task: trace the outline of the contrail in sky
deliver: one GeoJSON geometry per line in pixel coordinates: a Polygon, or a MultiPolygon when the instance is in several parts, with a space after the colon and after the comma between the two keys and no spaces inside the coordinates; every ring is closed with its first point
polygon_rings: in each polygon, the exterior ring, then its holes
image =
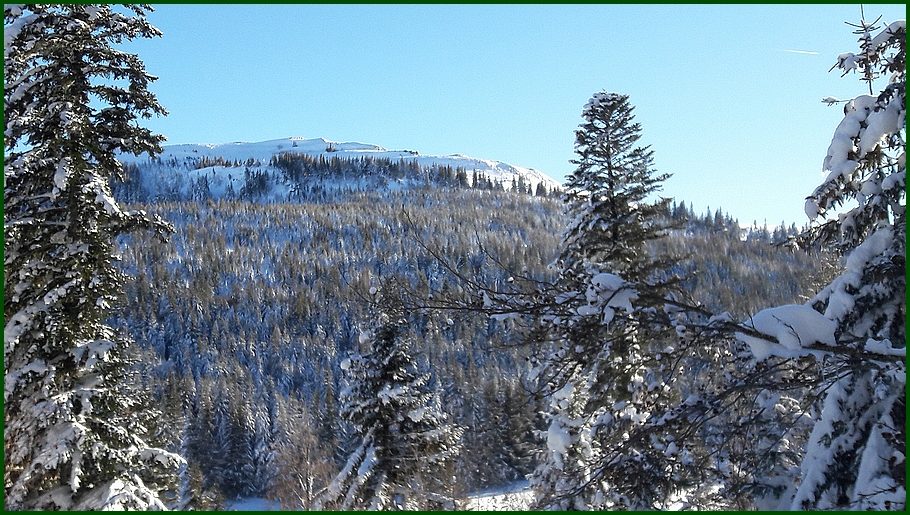
{"type": "Polygon", "coordinates": [[[800,54],[809,55],[819,55],[819,52],[813,51],[800,50],[792,49],[785,49],[784,52],[800,54]]]}

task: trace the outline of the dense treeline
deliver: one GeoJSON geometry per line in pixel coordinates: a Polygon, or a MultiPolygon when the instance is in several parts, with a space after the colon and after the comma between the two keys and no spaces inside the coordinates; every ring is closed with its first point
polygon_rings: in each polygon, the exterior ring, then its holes
{"type": "Polygon", "coordinates": [[[321,182],[327,179],[358,179],[380,177],[390,181],[416,180],[437,186],[441,186],[490,190],[494,189],[545,196],[555,191],[548,191],[545,185],[541,183],[534,189],[521,177],[505,183],[495,181],[482,172],[474,171],[469,172],[463,168],[446,165],[421,166],[416,160],[397,160],[366,156],[358,158],[327,157],[323,155],[315,156],[297,153],[282,153],[272,157],[270,165],[280,170],[287,181],[299,185],[315,179],[321,182]]]}
{"type": "MultiPolygon", "coordinates": [[[[167,410],[166,426],[183,429],[171,439],[174,449],[184,448],[189,464],[184,473],[184,505],[216,507],[222,496],[273,495],[290,508],[308,503],[340,468],[350,446],[349,429],[338,417],[339,392],[345,388],[339,365],[348,352],[359,350],[359,334],[369,326],[368,306],[372,288],[394,277],[421,291],[445,292],[461,288],[448,271],[416,239],[457,266],[458,271],[490,284],[504,284],[514,272],[546,280],[564,221],[559,201],[500,191],[436,189],[404,190],[384,196],[356,192],[337,202],[271,204],[240,201],[158,203],[140,206],[172,222],[177,230],[168,244],[138,235],[124,241],[124,266],[131,275],[118,324],[154,355],[147,376],[167,410]]],[[[521,383],[527,350],[514,348],[506,325],[480,316],[453,319],[414,313],[407,330],[422,358],[421,366],[441,388],[443,403],[464,430],[462,453],[454,465],[455,495],[520,479],[534,468],[539,405],[521,383]]],[[[719,307],[743,314],[754,306],[792,300],[812,265],[807,258],[740,234],[727,224],[726,231],[706,224],[704,217],[685,215],[686,224],[666,242],[691,250],[691,256],[679,264],[679,271],[708,270],[689,279],[695,289],[713,292],[719,307]],[[736,287],[753,289],[747,300],[739,299],[736,287]],[[781,280],[767,282],[767,273],[776,274],[781,280]]]]}
{"type": "Polygon", "coordinates": [[[768,301],[772,299],[776,302],[795,301],[804,293],[806,284],[816,284],[834,265],[821,266],[832,259],[830,254],[815,252],[810,256],[788,244],[799,232],[794,223],[788,227],[782,223],[770,231],[766,224],[760,226],[756,223],[741,229],[738,222],[720,208],[713,212],[709,209],[702,215],[695,214],[680,201],[670,207],[670,219],[679,227],[670,231],[670,237],[650,243],[651,252],[685,257],[673,264],[670,270],[681,277],[683,289],[702,301],[711,310],[717,312],[729,311],[734,316],[742,318],[768,305],[768,301]]]}
{"type": "MultiPolygon", "coordinates": [[[[340,359],[357,348],[359,332],[368,324],[365,299],[372,284],[390,275],[442,290],[455,286],[437,261],[411,242],[415,233],[459,262],[461,267],[494,282],[506,280],[488,264],[489,258],[474,242],[479,234],[492,255],[507,256],[506,264],[516,269],[526,265],[541,277],[552,256],[540,255],[540,249],[553,248],[555,202],[537,202],[523,195],[469,191],[458,205],[471,205],[470,209],[452,209],[450,193],[442,190],[382,200],[364,195],[341,204],[296,204],[268,205],[240,202],[160,204],[147,206],[173,222],[178,232],[168,245],[140,239],[130,242],[124,261],[136,278],[127,287],[122,325],[157,354],[163,364],[152,371],[164,394],[186,391],[188,406],[174,417],[188,417],[189,460],[206,473],[205,482],[229,494],[264,495],[261,477],[269,467],[254,467],[250,438],[274,452],[278,461],[288,461],[279,451],[290,428],[281,421],[284,413],[307,413],[322,449],[343,456],[345,427],[336,418],[340,359]],[[212,459],[236,463],[244,481],[225,476],[229,467],[219,467],[212,459]],[[180,383],[170,391],[164,390],[169,383],[180,383]],[[250,423],[264,417],[268,423],[250,423]],[[283,425],[277,434],[269,428],[283,425]]],[[[485,414],[515,412],[513,426],[532,418],[535,409],[518,383],[522,368],[518,353],[490,350],[502,337],[491,322],[481,318],[452,324],[422,316],[412,320],[411,330],[444,393],[445,403],[478,441],[458,466],[474,468],[456,474],[465,480],[462,491],[522,477],[528,470],[512,463],[530,460],[513,449],[530,449],[531,431],[511,434],[485,414]],[[499,431],[499,440],[486,436],[499,431]]]]}

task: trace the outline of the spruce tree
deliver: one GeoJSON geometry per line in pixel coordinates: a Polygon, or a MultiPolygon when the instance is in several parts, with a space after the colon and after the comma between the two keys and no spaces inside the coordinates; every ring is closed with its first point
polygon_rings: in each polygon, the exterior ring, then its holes
{"type": "Polygon", "coordinates": [[[248,437],[248,455],[249,471],[245,476],[245,494],[252,496],[263,496],[270,489],[275,477],[275,459],[277,444],[276,428],[268,412],[262,409],[257,409],[255,403],[252,408],[250,430],[248,437]]]}
{"type": "Polygon", "coordinates": [[[578,167],[566,180],[563,200],[567,205],[570,222],[566,231],[561,257],[568,272],[578,273],[584,264],[608,266],[612,272],[632,281],[644,278],[652,267],[646,265],[649,259],[642,249],[645,242],[660,237],[664,230],[659,215],[667,209],[669,200],[646,202],[649,195],[658,191],[669,175],[656,173],[653,167],[653,150],[637,145],[641,135],[641,125],[634,121],[633,108],[627,95],[601,92],[593,95],[582,111],[584,121],[576,132],[575,151],[578,157],[571,162],[578,167]]]}
{"type": "Polygon", "coordinates": [[[658,508],[669,488],[664,464],[651,442],[629,439],[659,404],[674,402],[671,391],[654,387],[667,381],[669,359],[660,362],[659,353],[674,336],[666,332],[670,324],[655,324],[653,319],[664,314],[661,310],[671,282],[667,260],[650,256],[644,245],[664,235],[668,200],[649,200],[668,175],[654,172],[652,151],[636,144],[642,133],[627,96],[602,91],[593,96],[582,112],[584,120],[576,133],[577,170],[567,179],[564,198],[570,218],[560,259],[560,275],[540,323],[549,343],[533,374],[549,397],[547,452],[533,479],[538,507],[562,509],[618,508],[645,509],[658,508]]]}
{"type": "Polygon", "coordinates": [[[905,355],[905,159],[906,141],[905,83],[905,22],[899,20],[883,28],[864,20],[856,26],[861,52],[840,54],[835,67],[846,73],[860,72],[870,91],[845,103],[844,118],[837,127],[823,164],[828,176],[806,201],[806,214],[813,220],[821,219],[799,238],[815,247],[834,246],[845,255],[843,272],[824,287],[809,303],[837,325],[835,333],[839,350],[825,360],[826,377],[819,389],[824,395],[820,415],[811,433],[802,466],[801,479],[791,507],[795,509],[904,509],[906,501],[905,470],[905,363],[901,360],[882,360],[882,355],[905,355]],[[878,94],[872,94],[875,80],[887,77],[887,83],[878,94]]]}
{"type": "Polygon", "coordinates": [[[370,348],[366,353],[353,355],[341,364],[348,377],[348,386],[342,393],[342,416],[351,424],[359,442],[343,469],[319,498],[316,508],[393,510],[438,507],[432,503],[445,499],[441,490],[450,481],[439,476],[446,463],[458,453],[462,429],[447,421],[447,416],[441,409],[438,396],[430,386],[430,374],[419,372],[405,335],[406,325],[403,320],[383,320],[368,341],[370,348]]]}
{"type": "Polygon", "coordinates": [[[125,211],[111,196],[109,182],[123,174],[116,153],[156,153],[163,138],[136,124],[137,119],[166,113],[147,86],[153,80],[137,56],[116,50],[113,45],[139,37],[158,37],[161,33],[147,22],[145,6],[13,5],[4,7],[5,139],[4,289],[5,451],[6,509],[144,509],[165,508],[156,491],[152,468],[177,465],[178,457],[150,446],[143,439],[141,396],[130,379],[128,343],[105,323],[120,292],[123,277],[116,264],[114,238],[137,228],[167,228],[141,212],[125,211]]]}

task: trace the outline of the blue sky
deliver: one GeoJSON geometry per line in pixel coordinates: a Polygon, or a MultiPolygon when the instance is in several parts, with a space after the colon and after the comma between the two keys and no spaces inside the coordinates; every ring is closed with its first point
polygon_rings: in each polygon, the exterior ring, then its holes
{"type": "MultiPolygon", "coordinates": [[[[747,225],[754,220],[804,224],[803,201],[822,178],[821,163],[842,110],[819,102],[825,95],[846,98],[864,93],[862,82],[828,71],[839,53],[856,50],[856,37],[844,22],[859,20],[860,5],[692,6],[657,5],[495,6],[467,5],[394,6],[374,5],[159,5],[149,19],[164,32],[164,38],[130,44],[160,80],[152,87],[171,115],[147,123],[174,143],[216,143],[300,136],[364,142],[434,154],[462,153],[536,168],[561,181],[572,169],[574,131],[580,121],[580,110],[592,93],[603,89],[629,94],[643,129],[643,143],[652,145],[658,170],[674,174],[664,187],[665,195],[692,202],[697,210],[721,206],[747,225]]],[[[885,22],[904,18],[904,5],[865,5],[867,19],[882,15],[885,22]]]]}

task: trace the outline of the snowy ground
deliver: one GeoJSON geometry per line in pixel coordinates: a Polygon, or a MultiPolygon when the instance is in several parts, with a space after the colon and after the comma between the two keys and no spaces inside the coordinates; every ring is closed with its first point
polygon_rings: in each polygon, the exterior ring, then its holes
{"type": "MultiPolygon", "coordinates": [[[[499,488],[476,493],[471,495],[462,509],[469,511],[527,511],[533,499],[533,494],[527,482],[523,481],[499,488]]],[[[265,498],[254,497],[228,501],[226,511],[277,511],[282,509],[277,502],[265,498]]]]}
{"type": "Polygon", "coordinates": [[[523,511],[528,510],[533,499],[533,493],[527,482],[518,482],[503,488],[482,492],[476,493],[470,496],[464,509],[471,511],[523,511]]]}
{"type": "Polygon", "coordinates": [[[258,497],[252,497],[250,498],[245,498],[228,501],[226,507],[226,511],[278,511],[282,509],[277,502],[267,499],[258,497]]]}

